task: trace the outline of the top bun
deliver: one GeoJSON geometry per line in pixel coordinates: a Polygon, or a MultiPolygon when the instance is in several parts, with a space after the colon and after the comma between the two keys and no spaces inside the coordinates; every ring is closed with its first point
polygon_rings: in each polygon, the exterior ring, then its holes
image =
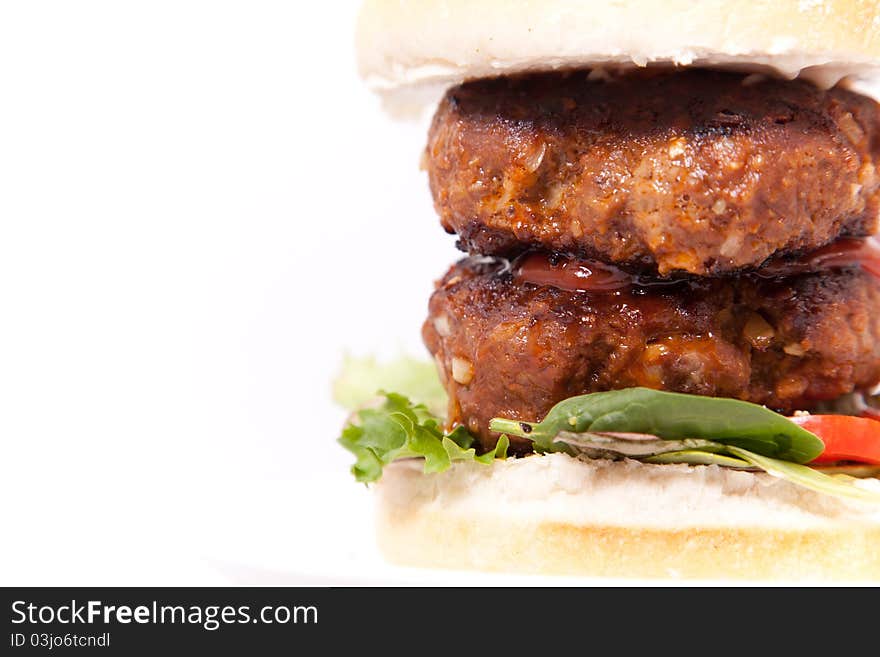
{"type": "Polygon", "coordinates": [[[568,0],[365,0],[358,19],[357,44],[360,73],[375,90],[400,97],[432,94],[468,79],[514,73],[580,67],[641,67],[654,64],[708,66],[775,74],[786,78],[805,77],[826,88],[848,77],[863,80],[873,78],[880,72],[880,3],[873,0],[632,0],[603,1],[568,0]]]}

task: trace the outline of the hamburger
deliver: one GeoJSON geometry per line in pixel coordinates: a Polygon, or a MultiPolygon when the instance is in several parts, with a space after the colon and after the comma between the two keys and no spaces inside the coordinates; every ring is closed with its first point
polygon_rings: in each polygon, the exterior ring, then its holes
{"type": "Polygon", "coordinates": [[[352,470],[359,481],[376,482],[379,544],[388,560],[405,565],[596,576],[880,580],[880,426],[876,395],[880,376],[880,172],[880,107],[863,86],[880,72],[880,4],[854,1],[624,2],[366,1],[361,11],[357,33],[360,72],[391,108],[406,108],[438,94],[423,161],[439,221],[465,254],[435,284],[422,334],[444,392],[434,394],[430,383],[409,388],[426,370],[413,362],[396,368],[409,381],[392,392],[393,379],[374,378],[380,397],[353,412],[339,442],[358,458],[352,470]]]}

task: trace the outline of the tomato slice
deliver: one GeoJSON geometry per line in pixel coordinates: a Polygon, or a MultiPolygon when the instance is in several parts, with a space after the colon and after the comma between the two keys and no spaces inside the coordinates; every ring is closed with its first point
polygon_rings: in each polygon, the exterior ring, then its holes
{"type": "Polygon", "coordinates": [[[839,415],[804,415],[789,418],[805,429],[817,435],[825,444],[825,451],[812,462],[817,464],[841,461],[852,461],[875,464],[880,464],[880,421],[862,417],[839,415]]]}

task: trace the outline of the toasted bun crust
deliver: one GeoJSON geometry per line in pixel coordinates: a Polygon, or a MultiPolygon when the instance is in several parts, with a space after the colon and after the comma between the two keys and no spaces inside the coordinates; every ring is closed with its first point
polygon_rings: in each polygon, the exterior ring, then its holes
{"type": "Polygon", "coordinates": [[[790,79],[802,74],[829,88],[846,76],[874,77],[880,58],[880,6],[876,1],[854,0],[630,0],[611,2],[565,0],[365,0],[359,18],[356,37],[360,73],[374,89],[395,95],[404,103],[413,97],[435,95],[439,90],[467,79],[520,72],[576,67],[645,66],[651,64],[715,66],[777,73],[790,79]]]}
{"type": "MultiPolygon", "coordinates": [[[[880,581],[880,510],[811,492],[765,474],[736,471],[713,466],[649,465],[631,461],[588,461],[558,454],[500,461],[490,466],[460,462],[445,473],[425,475],[419,462],[400,462],[388,467],[378,485],[379,545],[388,560],[403,565],[527,573],[610,577],[732,579],[808,581],[813,580],[880,581]]],[[[880,487],[879,480],[866,480],[864,485],[880,487]]]]}

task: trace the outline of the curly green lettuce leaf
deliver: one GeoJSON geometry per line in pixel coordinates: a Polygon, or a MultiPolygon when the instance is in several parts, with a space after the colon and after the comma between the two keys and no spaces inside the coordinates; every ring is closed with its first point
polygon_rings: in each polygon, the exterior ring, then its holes
{"type": "Polygon", "coordinates": [[[384,400],[380,406],[356,411],[353,419],[343,430],[338,442],[355,455],[356,461],[351,470],[357,481],[367,483],[374,482],[381,478],[383,467],[399,459],[420,458],[424,460],[424,473],[441,472],[449,468],[454,461],[472,461],[488,464],[497,458],[506,459],[509,442],[505,435],[500,439],[494,451],[478,456],[474,447],[475,440],[464,427],[458,427],[447,435],[442,429],[440,420],[423,404],[415,404],[402,394],[382,392],[384,400]]]}
{"type": "Polygon", "coordinates": [[[447,401],[446,393],[438,377],[436,367],[433,362],[407,357],[402,357],[382,363],[373,357],[358,358],[346,356],[333,385],[333,397],[335,402],[349,410],[357,410],[377,397],[377,390],[394,390],[423,405],[435,416],[441,416],[445,413],[447,401]]]}

